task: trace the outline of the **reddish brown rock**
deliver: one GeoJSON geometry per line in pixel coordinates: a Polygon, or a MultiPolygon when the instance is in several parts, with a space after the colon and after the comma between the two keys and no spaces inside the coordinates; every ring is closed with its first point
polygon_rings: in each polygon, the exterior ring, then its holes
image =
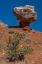
{"type": "Polygon", "coordinates": [[[28,27],[30,23],[35,21],[37,17],[37,14],[34,10],[34,6],[26,5],[24,7],[20,6],[21,7],[15,7],[13,10],[13,12],[16,16],[19,21],[20,19],[20,26],[22,27],[26,27],[27,28],[28,27]]]}

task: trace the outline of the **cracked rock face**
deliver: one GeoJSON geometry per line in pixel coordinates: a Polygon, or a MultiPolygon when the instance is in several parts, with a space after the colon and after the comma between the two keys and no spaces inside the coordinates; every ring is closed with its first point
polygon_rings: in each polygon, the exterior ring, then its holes
{"type": "Polygon", "coordinates": [[[35,21],[37,17],[37,14],[34,10],[34,6],[26,5],[24,7],[20,6],[21,7],[16,7],[13,9],[13,13],[14,13],[18,20],[20,20],[20,26],[24,27],[29,25],[30,23],[35,21]]]}

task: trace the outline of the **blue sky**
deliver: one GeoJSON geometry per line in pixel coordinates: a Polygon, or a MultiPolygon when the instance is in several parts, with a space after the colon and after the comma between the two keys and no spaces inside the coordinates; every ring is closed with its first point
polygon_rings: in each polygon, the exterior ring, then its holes
{"type": "Polygon", "coordinates": [[[19,22],[16,18],[13,13],[13,8],[17,7],[18,6],[31,5],[33,5],[35,8],[36,13],[37,11],[37,20],[34,22],[30,24],[30,27],[35,30],[42,32],[42,0],[0,0],[0,21],[1,19],[4,23],[9,25],[10,26],[15,26],[19,25],[19,22]]]}

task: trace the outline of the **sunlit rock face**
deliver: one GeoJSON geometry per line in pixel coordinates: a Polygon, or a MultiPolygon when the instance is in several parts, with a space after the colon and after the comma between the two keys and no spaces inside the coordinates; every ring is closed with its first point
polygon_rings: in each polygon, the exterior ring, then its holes
{"type": "Polygon", "coordinates": [[[23,27],[29,26],[30,23],[35,21],[37,18],[37,14],[34,10],[34,6],[26,5],[24,7],[20,6],[21,7],[16,7],[13,9],[13,13],[14,13],[18,20],[20,20],[20,26],[23,27]]]}
{"type": "Polygon", "coordinates": [[[0,19],[0,27],[8,27],[8,25],[3,23],[0,19]]]}

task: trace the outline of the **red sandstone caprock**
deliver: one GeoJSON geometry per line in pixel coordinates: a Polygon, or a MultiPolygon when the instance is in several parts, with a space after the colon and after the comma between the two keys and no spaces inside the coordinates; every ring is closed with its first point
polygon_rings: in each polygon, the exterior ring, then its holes
{"type": "Polygon", "coordinates": [[[13,12],[16,16],[19,21],[20,19],[20,26],[23,27],[28,27],[30,23],[35,21],[37,17],[37,14],[34,10],[34,6],[26,5],[24,7],[20,6],[21,7],[15,7],[13,10],[13,12]]]}

